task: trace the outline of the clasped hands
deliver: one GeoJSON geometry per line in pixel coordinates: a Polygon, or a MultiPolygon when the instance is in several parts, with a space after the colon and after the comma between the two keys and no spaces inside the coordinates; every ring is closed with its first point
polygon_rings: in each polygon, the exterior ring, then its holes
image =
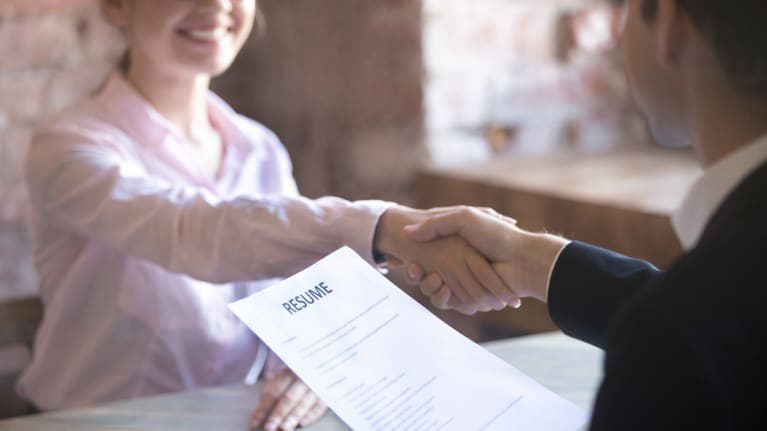
{"type": "Polygon", "coordinates": [[[418,284],[422,293],[428,296],[434,306],[443,309],[453,309],[461,313],[470,315],[480,311],[500,310],[507,306],[520,307],[522,298],[531,297],[546,302],[549,273],[559,253],[568,241],[553,235],[527,232],[517,226],[516,221],[488,208],[455,207],[418,210],[397,206],[386,211],[379,222],[375,242],[376,249],[387,255],[390,265],[407,265],[406,278],[412,284],[418,284]]]}
{"type": "MultiPolygon", "coordinates": [[[[417,210],[401,206],[396,206],[387,210],[380,219],[375,233],[374,248],[385,255],[389,264],[395,266],[407,264],[407,279],[418,286],[437,308],[450,309],[470,315],[480,311],[500,310],[507,306],[520,307],[521,298],[532,297],[546,302],[549,274],[554,262],[567,241],[554,235],[530,233],[519,228],[514,220],[487,208],[454,207],[417,210]]],[[[273,376],[267,377],[261,402],[251,417],[251,427],[274,431],[279,430],[290,431],[317,421],[327,408],[307,386],[287,368],[273,376]]]]}

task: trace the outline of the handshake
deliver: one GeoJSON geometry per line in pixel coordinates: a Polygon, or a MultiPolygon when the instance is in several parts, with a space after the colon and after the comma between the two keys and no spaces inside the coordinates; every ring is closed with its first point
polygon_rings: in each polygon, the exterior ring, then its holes
{"type": "Polygon", "coordinates": [[[518,228],[515,220],[488,208],[456,207],[417,210],[397,205],[384,213],[377,226],[374,244],[376,251],[386,255],[389,266],[407,266],[406,278],[411,284],[419,285],[421,292],[429,297],[434,306],[443,309],[452,309],[468,315],[481,311],[500,310],[508,306],[519,308],[522,298],[530,297],[546,302],[550,274],[557,257],[568,241],[555,235],[531,233],[518,228]]]}

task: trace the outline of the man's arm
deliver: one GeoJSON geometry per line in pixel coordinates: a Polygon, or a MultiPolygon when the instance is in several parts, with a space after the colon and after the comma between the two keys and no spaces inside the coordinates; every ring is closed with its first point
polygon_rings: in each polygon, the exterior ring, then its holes
{"type": "Polygon", "coordinates": [[[552,319],[566,334],[604,349],[608,327],[622,305],[639,290],[663,272],[644,261],[627,257],[605,249],[574,241],[564,248],[554,264],[548,290],[548,305],[552,319]]]}
{"type": "MultiPolygon", "coordinates": [[[[647,262],[630,258],[602,249],[577,242],[571,242],[554,235],[533,233],[522,230],[501,215],[469,208],[463,208],[451,212],[438,215],[419,225],[407,229],[413,238],[420,241],[429,241],[443,236],[458,235],[464,238],[490,261],[505,283],[521,297],[531,297],[548,303],[554,320],[569,335],[604,348],[605,335],[610,322],[618,308],[650,280],[662,273],[647,262]]],[[[421,290],[431,297],[435,305],[445,307],[457,303],[447,286],[442,286],[439,277],[429,276],[422,281],[421,290]]]]}

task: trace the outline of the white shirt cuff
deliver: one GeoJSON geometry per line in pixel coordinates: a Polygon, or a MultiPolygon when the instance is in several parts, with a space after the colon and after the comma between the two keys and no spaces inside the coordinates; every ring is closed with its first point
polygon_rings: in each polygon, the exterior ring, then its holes
{"type": "Polygon", "coordinates": [[[345,228],[344,237],[344,242],[353,249],[369,263],[374,266],[377,266],[373,254],[375,233],[378,222],[385,211],[397,205],[392,202],[373,200],[366,201],[356,201],[353,203],[355,207],[361,209],[358,216],[349,219],[347,228],[345,228]]]}
{"type": "Polygon", "coordinates": [[[573,240],[567,240],[561,247],[557,253],[556,257],[553,260],[549,269],[547,278],[546,283],[546,298],[548,304],[548,297],[550,289],[550,285],[553,272],[560,257],[565,248],[571,244],[573,240]]]}

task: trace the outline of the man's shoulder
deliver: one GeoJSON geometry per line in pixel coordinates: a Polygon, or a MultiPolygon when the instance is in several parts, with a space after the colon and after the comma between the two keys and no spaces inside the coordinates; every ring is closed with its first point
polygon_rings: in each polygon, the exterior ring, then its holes
{"type": "Polygon", "coordinates": [[[767,267],[762,250],[765,238],[763,234],[740,238],[731,237],[729,241],[713,242],[700,245],[684,256],[665,273],[632,299],[613,322],[607,347],[608,360],[618,367],[632,367],[620,361],[632,361],[637,352],[642,352],[644,360],[656,364],[669,381],[679,380],[715,406],[719,416],[728,423],[748,425],[763,415],[763,408],[751,394],[761,392],[767,381],[763,368],[767,355],[763,340],[767,330],[767,282],[767,267]]]}
{"type": "MultiPolygon", "coordinates": [[[[727,236],[722,236],[710,241],[704,241],[682,257],[668,271],[664,283],[670,286],[678,286],[679,294],[689,294],[691,289],[695,291],[705,290],[727,298],[735,298],[758,286],[763,286],[767,278],[767,266],[764,259],[764,248],[767,243],[767,231],[761,221],[756,222],[761,216],[755,214],[748,219],[754,219],[754,224],[747,219],[739,220],[740,225],[732,229],[727,236]]],[[[767,290],[759,289],[757,293],[764,294],[767,300],[767,290]]]]}
{"type": "Polygon", "coordinates": [[[651,310],[663,310],[670,316],[683,315],[688,323],[691,317],[706,320],[716,317],[716,313],[729,309],[745,311],[750,307],[745,306],[744,301],[748,301],[752,305],[759,304],[763,307],[767,307],[767,263],[764,258],[764,248],[767,243],[767,233],[763,230],[737,235],[732,235],[726,239],[708,242],[700,245],[684,255],[663,274],[648,285],[632,302],[627,308],[639,313],[651,310]]]}
{"type": "Polygon", "coordinates": [[[767,236],[762,232],[755,232],[751,235],[731,236],[726,240],[713,241],[699,245],[684,255],[663,274],[644,288],[625,305],[613,323],[608,344],[620,344],[629,339],[650,345],[663,345],[664,340],[673,339],[686,345],[690,353],[702,360],[709,361],[714,368],[735,370],[741,363],[743,370],[765,359],[761,341],[767,332],[767,265],[764,260],[764,246],[767,236]]]}

